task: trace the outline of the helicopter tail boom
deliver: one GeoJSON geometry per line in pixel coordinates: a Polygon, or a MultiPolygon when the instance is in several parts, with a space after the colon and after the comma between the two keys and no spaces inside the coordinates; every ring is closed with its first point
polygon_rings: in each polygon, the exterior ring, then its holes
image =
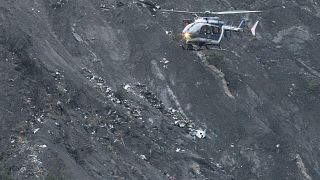
{"type": "Polygon", "coordinates": [[[258,25],[259,21],[256,21],[254,25],[253,25],[250,30],[249,28],[245,19],[243,19],[239,25],[240,26],[234,26],[224,25],[223,28],[225,31],[230,31],[243,32],[247,30],[249,30],[252,32],[250,33],[254,36],[256,36],[256,29],[258,25]]]}

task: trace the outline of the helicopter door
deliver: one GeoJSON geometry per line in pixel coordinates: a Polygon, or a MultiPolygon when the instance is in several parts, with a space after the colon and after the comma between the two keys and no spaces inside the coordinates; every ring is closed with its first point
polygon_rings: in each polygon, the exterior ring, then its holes
{"type": "Polygon", "coordinates": [[[221,33],[221,28],[217,26],[211,26],[211,30],[212,28],[211,32],[212,32],[209,38],[213,40],[218,41],[220,39],[221,33]]]}
{"type": "Polygon", "coordinates": [[[210,40],[219,41],[221,34],[221,28],[219,26],[215,26],[203,25],[200,30],[200,34],[201,38],[204,38],[210,40]]]}
{"type": "Polygon", "coordinates": [[[210,38],[210,37],[212,33],[212,29],[209,25],[206,25],[202,26],[200,30],[200,34],[201,38],[206,38],[206,39],[210,38]]]}

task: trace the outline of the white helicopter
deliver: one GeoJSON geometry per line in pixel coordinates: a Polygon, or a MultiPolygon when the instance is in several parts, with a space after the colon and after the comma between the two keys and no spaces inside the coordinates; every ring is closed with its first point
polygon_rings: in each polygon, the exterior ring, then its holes
{"type": "Polygon", "coordinates": [[[221,48],[221,42],[224,36],[225,38],[228,32],[245,32],[249,29],[254,37],[256,34],[256,29],[258,25],[259,21],[256,21],[250,29],[248,26],[248,19],[242,17],[240,24],[237,26],[228,25],[218,17],[211,17],[214,15],[226,15],[239,14],[256,13],[260,13],[263,11],[256,11],[238,10],[228,11],[214,12],[210,11],[200,12],[185,11],[161,9],[160,7],[149,1],[144,0],[140,0],[135,4],[141,5],[148,8],[154,15],[158,11],[170,13],[178,13],[191,14],[195,16],[195,20],[193,21],[188,19],[183,21],[186,25],[182,32],[182,43],[181,45],[184,50],[201,50],[203,46],[208,49],[225,50],[221,48]],[[197,16],[201,14],[206,16],[197,16]]]}

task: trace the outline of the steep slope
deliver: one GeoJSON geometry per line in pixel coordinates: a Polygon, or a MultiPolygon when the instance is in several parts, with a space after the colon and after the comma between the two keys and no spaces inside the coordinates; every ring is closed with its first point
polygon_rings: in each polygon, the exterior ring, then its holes
{"type": "MultiPolygon", "coordinates": [[[[197,10],[257,9],[265,11],[260,15],[251,15],[252,20],[262,18],[256,38],[234,34],[231,39],[225,39],[222,45],[229,50],[225,52],[204,51],[200,52],[183,51],[179,46],[177,37],[183,26],[181,22],[185,15],[158,14],[154,17],[147,9],[135,5],[133,1],[79,0],[32,0],[18,1],[0,0],[0,91],[2,95],[0,99],[1,144],[0,153],[0,179],[106,179],[316,179],[320,178],[319,138],[320,76],[319,52],[320,6],[314,0],[305,0],[300,2],[282,1],[199,1],[184,0],[168,1],[157,1],[162,7],[178,9],[197,10]]],[[[225,17],[236,22],[239,17],[225,17]]]]}

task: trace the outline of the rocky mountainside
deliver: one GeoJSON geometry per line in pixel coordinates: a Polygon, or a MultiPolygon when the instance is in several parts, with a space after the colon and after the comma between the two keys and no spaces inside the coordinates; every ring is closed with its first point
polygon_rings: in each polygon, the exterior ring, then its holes
{"type": "MultiPolygon", "coordinates": [[[[75,179],[79,180],[96,179],[174,179],[178,180],[201,179],[242,180],[268,179],[313,180],[320,179],[320,110],[320,4],[318,0],[283,1],[227,0],[161,0],[154,1],[163,8],[200,11],[207,10],[219,11],[236,9],[263,10],[261,14],[250,15],[251,20],[261,19],[256,38],[238,33],[222,42],[227,51],[183,51],[179,46],[179,34],[183,28],[182,20],[191,17],[187,15],[160,13],[153,16],[148,9],[136,6],[132,0],[0,0],[0,179],[75,179]]],[[[237,24],[240,15],[221,16],[237,24]]]]}

